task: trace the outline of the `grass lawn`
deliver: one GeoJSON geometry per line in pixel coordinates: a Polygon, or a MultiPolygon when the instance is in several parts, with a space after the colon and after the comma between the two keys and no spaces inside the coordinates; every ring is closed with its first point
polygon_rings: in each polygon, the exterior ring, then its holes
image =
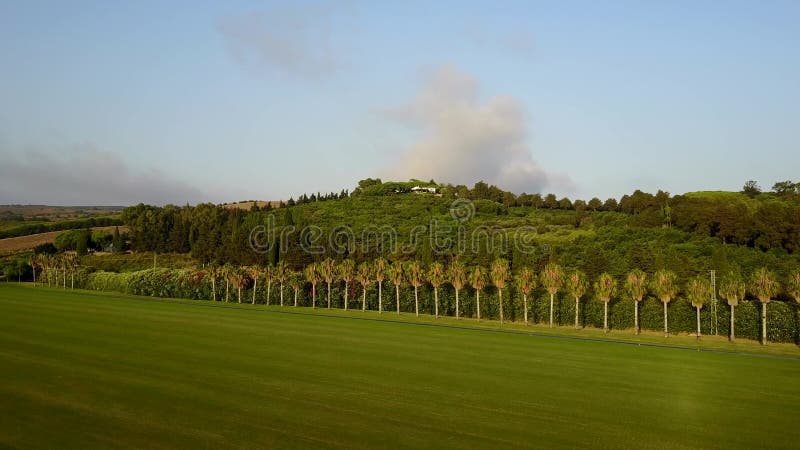
{"type": "MultiPolygon", "coordinates": [[[[752,343],[727,344],[721,339],[706,338],[699,349],[756,352],[758,356],[538,336],[606,338],[601,332],[506,325],[510,333],[485,332],[498,324],[447,319],[437,322],[448,326],[413,326],[407,322],[430,324],[435,319],[383,314],[387,320],[352,320],[356,318],[378,319],[378,313],[300,310],[304,314],[284,314],[276,307],[216,304],[194,301],[166,301],[116,294],[36,288],[9,283],[0,285],[0,446],[35,448],[137,447],[158,448],[191,447],[329,447],[456,448],[473,447],[796,448],[800,433],[796,425],[800,409],[800,354],[793,345],[769,345],[765,350],[752,343]]],[[[654,335],[635,336],[616,332],[609,339],[661,345],[666,341],[654,335]]],[[[675,336],[668,345],[695,347],[694,339],[675,336]]]]}

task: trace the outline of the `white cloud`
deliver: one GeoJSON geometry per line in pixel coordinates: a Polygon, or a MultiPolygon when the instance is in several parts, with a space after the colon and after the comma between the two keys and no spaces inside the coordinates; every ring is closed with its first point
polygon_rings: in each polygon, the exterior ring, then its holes
{"type": "Polygon", "coordinates": [[[322,4],[302,7],[276,7],[266,11],[257,11],[221,19],[218,24],[218,30],[223,37],[228,50],[235,61],[247,67],[259,70],[264,69],[307,78],[319,78],[327,76],[339,69],[343,63],[339,57],[343,52],[334,50],[331,38],[333,15],[344,9],[340,5],[330,4],[322,4]]]}
{"type": "Polygon", "coordinates": [[[415,98],[407,105],[389,110],[388,117],[419,130],[420,136],[388,171],[389,176],[396,179],[420,178],[471,185],[477,181],[482,180],[516,192],[540,192],[550,187],[561,192],[572,190],[572,183],[567,176],[548,173],[533,158],[528,141],[528,131],[526,114],[520,101],[510,96],[495,96],[484,99],[480,97],[480,87],[477,80],[451,66],[444,66],[428,72],[415,98]]]}

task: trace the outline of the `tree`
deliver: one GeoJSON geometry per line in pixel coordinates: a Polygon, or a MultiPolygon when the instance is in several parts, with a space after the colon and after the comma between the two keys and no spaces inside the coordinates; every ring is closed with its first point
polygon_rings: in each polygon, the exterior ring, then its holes
{"type": "Polygon", "coordinates": [[[466,270],[463,264],[458,260],[454,260],[448,269],[448,279],[455,291],[455,311],[456,319],[460,319],[459,308],[459,293],[466,283],[466,270]]]}
{"type": "Polygon", "coordinates": [[[320,280],[320,276],[317,264],[313,263],[306,266],[304,270],[304,274],[307,282],[309,282],[312,286],[312,308],[316,309],[316,285],[320,280]]]}
{"type": "Polygon", "coordinates": [[[386,272],[390,281],[395,285],[396,297],[396,309],[398,316],[400,313],[400,296],[399,292],[400,286],[403,282],[404,278],[404,272],[402,264],[400,261],[395,261],[388,265],[386,272]]]}
{"type": "Polygon", "coordinates": [[[645,272],[637,268],[628,273],[624,285],[625,292],[634,302],[634,327],[636,335],[640,333],[639,318],[639,304],[647,293],[647,276],[645,272]]]}
{"type": "Polygon", "coordinates": [[[550,296],[550,303],[549,326],[553,328],[554,310],[554,297],[563,286],[564,280],[564,271],[558,264],[552,263],[548,263],[540,274],[541,280],[541,285],[546,289],[550,296]]]}
{"type": "Polygon", "coordinates": [[[355,264],[353,260],[348,258],[342,261],[338,266],[338,275],[340,279],[344,282],[343,305],[345,312],[348,308],[349,295],[348,290],[349,283],[354,280],[355,272],[355,264]]]}
{"type": "MultiPolygon", "coordinates": [[[[250,266],[244,269],[247,274],[253,281],[253,287],[252,304],[256,304],[257,283],[259,276],[261,273],[261,269],[257,266],[250,266]]],[[[268,305],[268,299],[267,302],[268,305]]]]}
{"type": "Polygon", "coordinates": [[[480,294],[481,290],[485,287],[486,283],[486,276],[484,270],[481,266],[475,266],[470,274],[470,283],[476,291],[476,298],[477,318],[480,322],[481,319],[480,312],[480,294]]]}
{"type": "Polygon", "coordinates": [[[29,256],[28,263],[32,269],[33,283],[34,287],[36,287],[36,270],[39,266],[40,262],[40,258],[39,255],[34,255],[29,256]]]}
{"type": "Polygon", "coordinates": [[[121,236],[119,231],[119,227],[115,227],[112,240],[113,251],[116,253],[118,252],[122,252],[123,250],[124,243],[121,236]]]}
{"type": "Polygon", "coordinates": [[[418,261],[410,261],[406,267],[407,279],[414,289],[415,305],[415,315],[419,317],[419,307],[418,288],[424,284],[424,274],[421,265],[418,261]]]}
{"type": "Polygon", "coordinates": [[[234,270],[233,266],[227,263],[223,266],[222,266],[220,271],[221,275],[225,280],[226,284],[225,291],[225,303],[229,302],[229,288],[231,280],[231,276],[234,270]]]}
{"type": "Polygon", "coordinates": [[[664,333],[665,337],[669,337],[668,328],[668,305],[677,293],[677,288],[676,281],[677,277],[675,273],[668,270],[663,269],[657,271],[654,275],[651,284],[651,289],[661,301],[663,303],[664,311],[664,333]]]}
{"type": "Polygon", "coordinates": [[[523,295],[524,317],[524,323],[528,326],[528,297],[536,285],[536,278],[534,272],[530,269],[526,267],[523,267],[515,278],[516,286],[523,295]]]}
{"type": "Polygon", "coordinates": [[[744,300],[745,294],[745,284],[743,279],[736,272],[730,272],[727,276],[722,279],[720,285],[719,294],[727,300],[727,302],[731,309],[730,326],[730,334],[729,338],[730,342],[735,342],[735,308],[740,302],[744,300]]]}
{"type": "Polygon", "coordinates": [[[216,301],[216,279],[220,276],[221,268],[217,265],[212,262],[207,265],[206,269],[211,282],[212,292],[212,301],[216,301]]]}
{"type": "Polygon", "coordinates": [[[327,288],[327,308],[330,309],[331,307],[331,285],[335,277],[336,273],[336,264],[334,260],[330,258],[327,258],[319,264],[319,273],[322,278],[326,282],[327,288]]]}
{"type": "Polygon", "coordinates": [[[502,292],[506,285],[509,275],[509,264],[507,260],[499,258],[494,260],[491,266],[490,275],[493,284],[498,290],[499,303],[500,323],[502,325],[504,320],[503,307],[503,301],[502,292]]]}
{"type": "Polygon", "coordinates": [[[283,307],[284,305],[284,286],[288,279],[289,273],[287,266],[285,261],[281,260],[275,267],[274,274],[275,279],[279,284],[280,302],[280,306],[283,307]]]}
{"type": "Polygon", "coordinates": [[[771,300],[779,292],[780,286],[774,274],[765,267],[762,267],[755,272],[752,277],[750,282],[750,286],[752,290],[752,294],[758,298],[762,305],[762,345],[766,345],[768,341],[767,334],[767,320],[766,309],[767,305],[771,300]]]}
{"type": "Polygon", "coordinates": [[[356,278],[362,287],[362,311],[366,311],[366,294],[368,287],[372,280],[372,275],[370,265],[366,262],[362,262],[358,267],[356,278]]]}
{"type": "Polygon", "coordinates": [[[602,273],[598,278],[594,285],[594,289],[598,299],[602,301],[604,305],[604,332],[608,333],[608,304],[612,298],[616,291],[616,281],[609,273],[602,273]]]}
{"type": "Polygon", "coordinates": [[[793,194],[797,191],[797,186],[794,182],[788,181],[783,181],[777,182],[773,185],[772,189],[777,195],[781,196],[785,196],[793,194]]]}
{"type": "Polygon", "coordinates": [[[303,276],[299,273],[294,271],[290,271],[287,277],[288,283],[294,292],[294,299],[293,306],[297,308],[298,299],[298,295],[300,290],[304,284],[304,280],[303,276]]]}
{"type": "Polygon", "coordinates": [[[753,180],[748,180],[744,185],[741,192],[751,198],[755,197],[761,193],[761,189],[757,182],[753,180]]]}
{"type": "Polygon", "coordinates": [[[445,282],[445,271],[444,267],[441,263],[437,262],[433,262],[430,266],[428,272],[428,279],[434,290],[435,316],[438,320],[439,316],[439,305],[438,290],[441,285],[445,282]]]}
{"type": "MultiPolygon", "coordinates": [[[[268,265],[263,268],[262,274],[267,285],[266,300],[266,304],[269,305],[271,296],[271,285],[275,280],[277,276],[277,272],[276,267],[270,266],[272,265],[268,265]]],[[[255,291],[255,285],[254,288],[255,291]]]]}
{"type": "Polygon", "coordinates": [[[75,272],[79,266],[79,259],[77,255],[73,253],[69,253],[64,255],[65,259],[65,263],[70,273],[71,289],[74,289],[74,280],[75,272]]]}
{"type": "Polygon", "coordinates": [[[787,286],[787,293],[794,299],[796,303],[800,304],[800,270],[797,270],[790,275],[789,282],[787,286]]]}
{"type": "Polygon", "coordinates": [[[687,296],[692,305],[696,310],[697,339],[701,340],[701,333],[700,310],[709,299],[712,292],[709,280],[702,276],[698,276],[689,281],[686,287],[687,296]]]}
{"type": "Polygon", "coordinates": [[[566,287],[567,291],[575,300],[575,329],[579,329],[579,313],[580,299],[585,295],[588,285],[585,274],[581,271],[575,270],[566,277],[566,287]]]}
{"type": "Polygon", "coordinates": [[[384,258],[380,257],[374,261],[373,271],[378,287],[378,306],[379,314],[382,314],[382,284],[386,278],[387,262],[384,258]]]}
{"type": "Polygon", "coordinates": [[[241,303],[241,293],[242,289],[246,284],[247,280],[246,276],[244,272],[241,268],[235,268],[231,270],[229,275],[231,282],[237,289],[237,295],[238,303],[241,303]]]}

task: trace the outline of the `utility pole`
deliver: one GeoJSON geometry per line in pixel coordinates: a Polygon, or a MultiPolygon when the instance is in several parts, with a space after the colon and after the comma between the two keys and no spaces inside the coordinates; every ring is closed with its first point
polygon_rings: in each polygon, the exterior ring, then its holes
{"type": "Polygon", "coordinates": [[[156,261],[157,255],[157,254],[154,250],[153,261],[153,269],[157,268],[156,267],[157,259],[156,261]]]}
{"type": "Polygon", "coordinates": [[[713,317],[712,330],[715,335],[718,335],[718,325],[717,306],[716,283],[715,270],[710,270],[711,291],[712,313],[713,317]]]}

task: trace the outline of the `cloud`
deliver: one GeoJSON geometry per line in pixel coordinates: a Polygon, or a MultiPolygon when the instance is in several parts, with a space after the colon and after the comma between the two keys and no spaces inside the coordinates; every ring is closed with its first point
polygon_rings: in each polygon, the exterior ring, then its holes
{"type": "Polygon", "coordinates": [[[274,8],[266,12],[252,12],[242,15],[226,17],[220,20],[217,27],[232,58],[243,66],[259,70],[264,69],[307,78],[318,78],[329,75],[339,69],[343,63],[338,57],[341,53],[333,50],[331,40],[331,27],[333,16],[341,10],[340,5],[327,4],[301,7],[292,7],[274,8]]]}
{"type": "Polygon", "coordinates": [[[0,204],[95,205],[129,205],[141,202],[153,204],[182,203],[197,203],[206,198],[202,192],[156,169],[134,172],[114,153],[99,150],[88,143],[74,148],[65,155],[58,156],[40,152],[27,152],[23,158],[14,158],[10,155],[2,155],[3,163],[0,167],[0,204]]]}
{"type": "Polygon", "coordinates": [[[387,117],[418,130],[420,136],[387,171],[389,176],[398,179],[416,178],[471,185],[482,180],[516,192],[539,192],[552,187],[560,192],[573,190],[571,179],[565,176],[547,172],[534,161],[528,142],[528,132],[525,111],[519,100],[509,96],[495,96],[484,99],[480,97],[480,87],[477,80],[451,66],[443,66],[427,73],[415,98],[407,105],[386,111],[387,117]]]}

